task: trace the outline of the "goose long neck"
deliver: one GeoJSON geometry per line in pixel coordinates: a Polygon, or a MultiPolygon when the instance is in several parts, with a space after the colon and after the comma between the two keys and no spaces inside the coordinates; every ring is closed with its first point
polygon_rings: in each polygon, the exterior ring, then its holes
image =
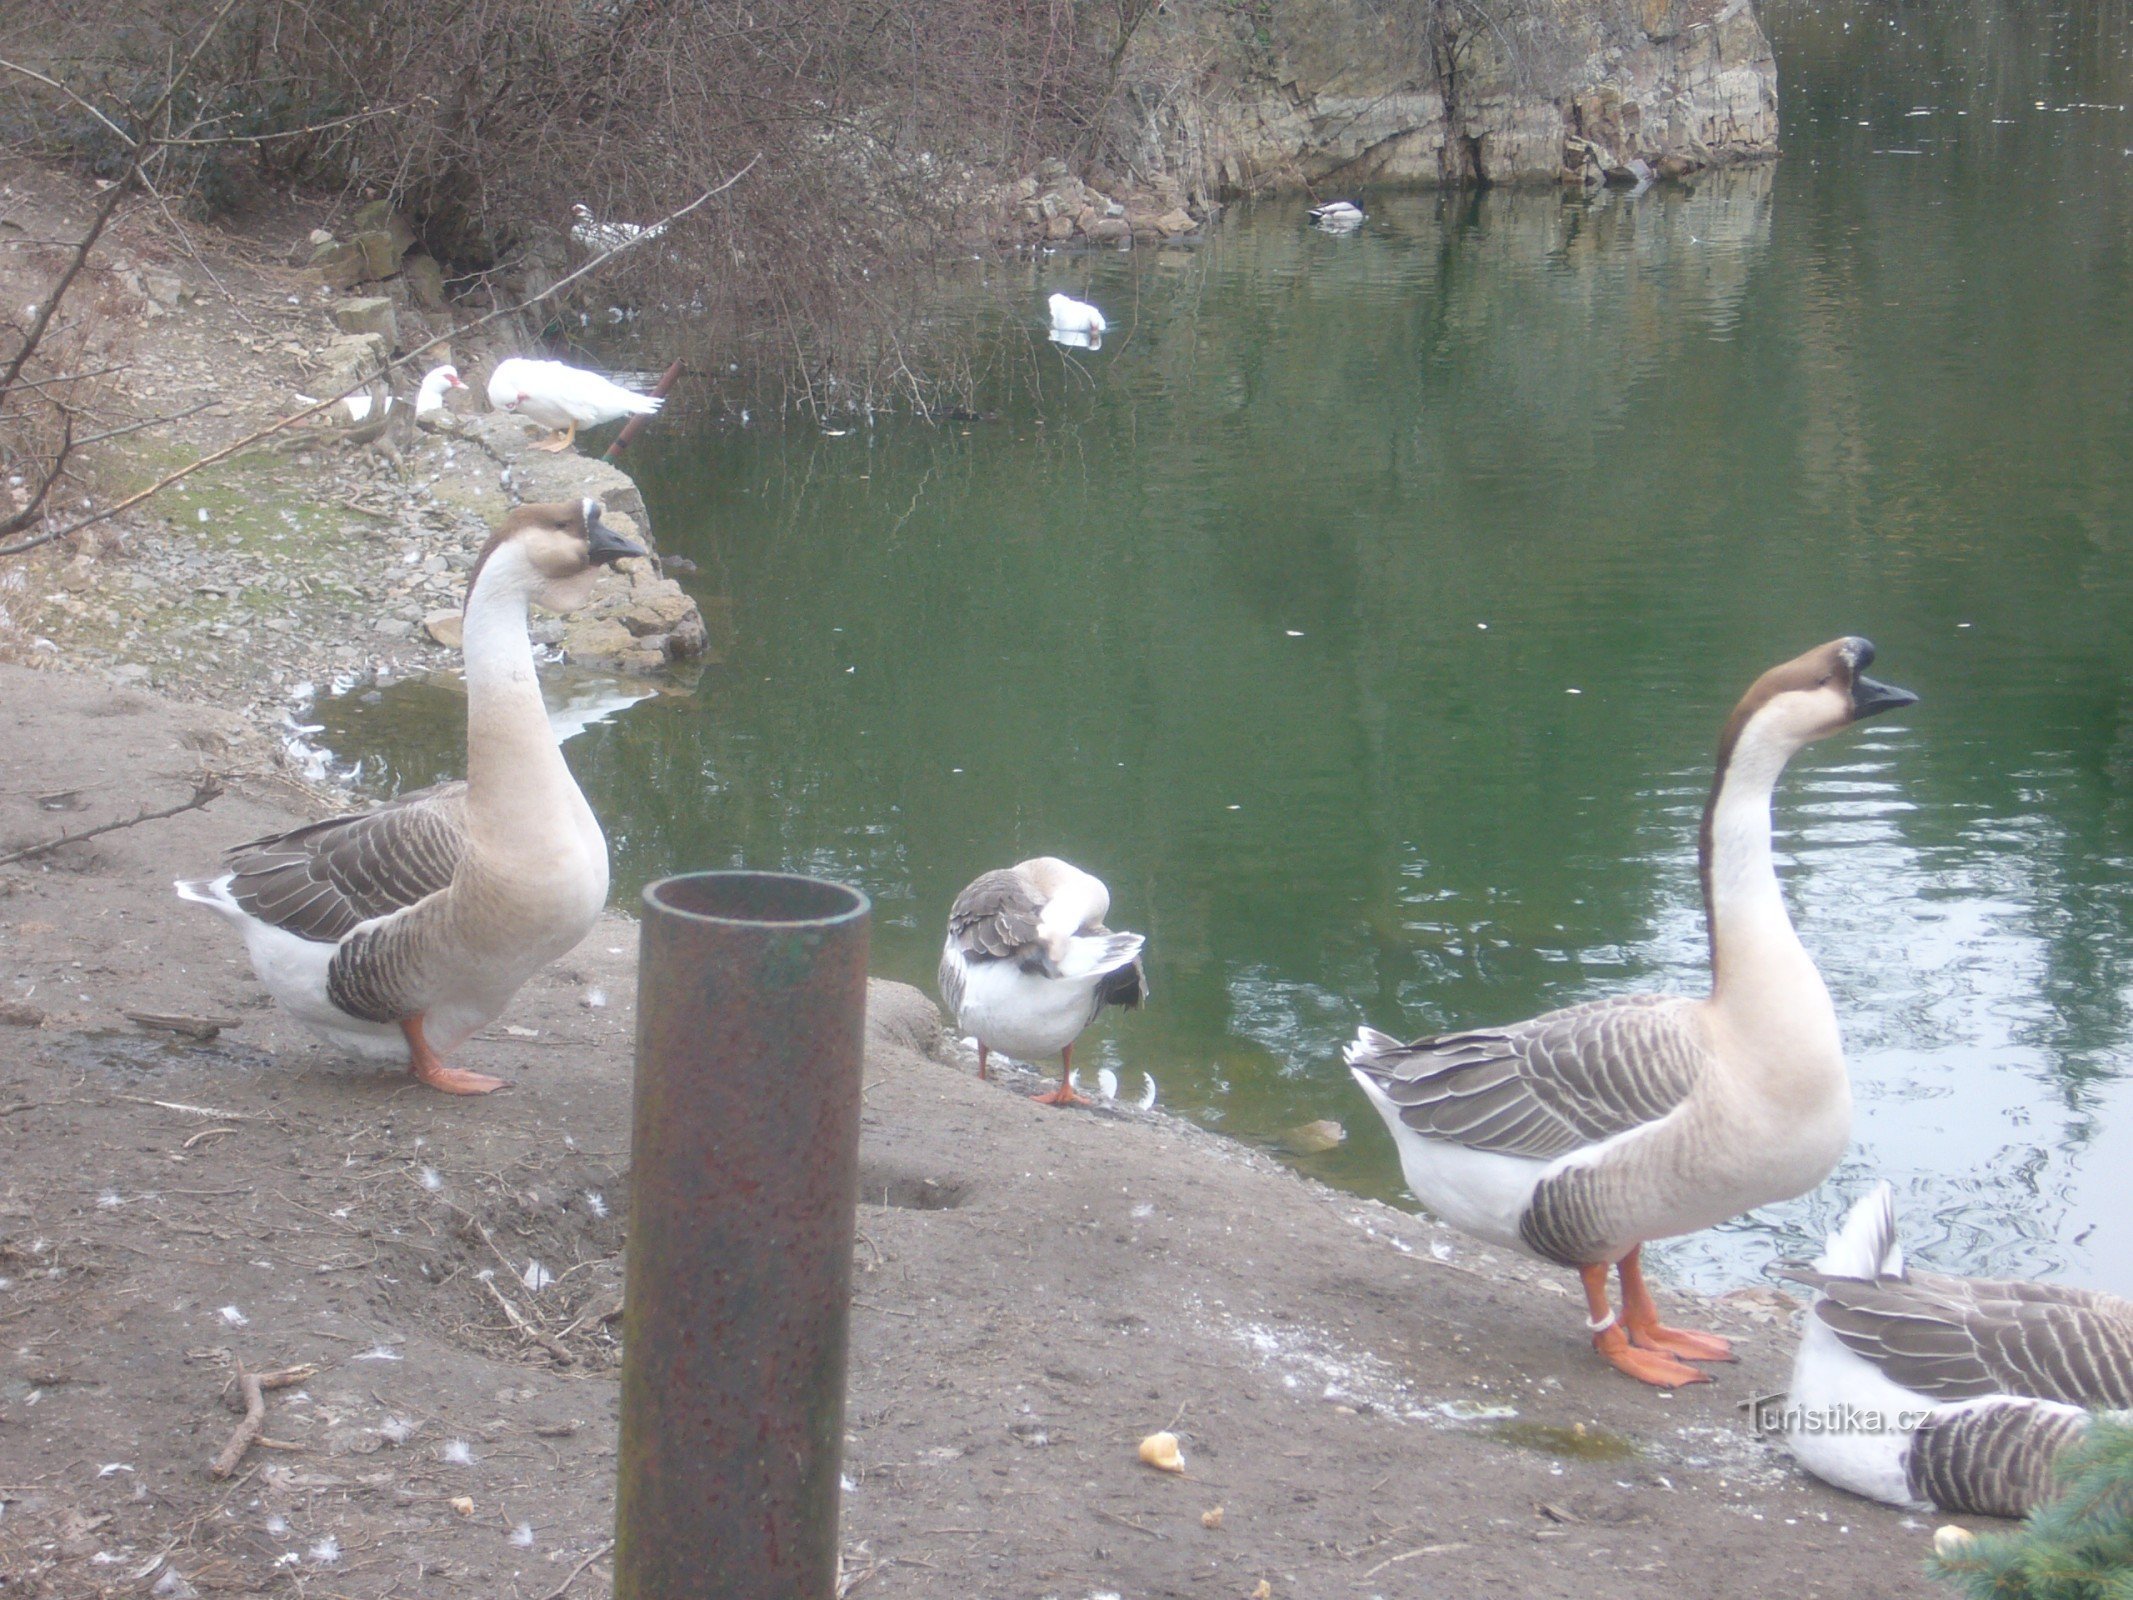
{"type": "Polygon", "coordinates": [[[468,698],[468,748],[469,822],[477,839],[526,833],[528,823],[552,810],[554,795],[575,785],[555,740],[538,683],[528,625],[528,587],[512,569],[518,564],[500,553],[479,572],[465,608],[463,642],[468,698]]]}
{"type": "Polygon", "coordinates": [[[1757,737],[1751,726],[1721,762],[1705,812],[1700,839],[1700,864],[1713,973],[1713,1002],[1720,1004],[1747,999],[1749,992],[1766,993],[1804,975],[1819,989],[1820,980],[1796,935],[1780,891],[1772,856],[1772,794],[1791,750],[1769,737],[1757,737]]]}

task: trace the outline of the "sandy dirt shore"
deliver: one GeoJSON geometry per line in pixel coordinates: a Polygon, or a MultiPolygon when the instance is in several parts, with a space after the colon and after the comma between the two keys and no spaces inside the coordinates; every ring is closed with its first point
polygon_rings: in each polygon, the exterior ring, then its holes
{"type": "MultiPolygon", "coordinates": [[[[611,915],[460,1059],[511,1080],[498,1096],[460,1101],[327,1058],[272,1008],[224,927],[168,890],[225,846],[308,814],[243,740],[236,716],[76,673],[0,668],[0,849],[181,801],[203,771],[226,773],[232,792],[209,806],[0,868],[0,1594],[25,1595],[551,1596],[604,1594],[613,1487],[636,928],[611,915]],[[269,1395],[264,1438],[228,1480],[207,1470],[236,1425],[235,1366],[317,1369],[269,1395]],[[232,1019],[207,1042],[148,1031],[129,1010],[232,1019]]],[[[1668,1396],[1623,1380],[1594,1359],[1568,1275],[1498,1257],[1415,1216],[1316,1187],[1249,1151],[1156,1113],[1054,1111],[1028,1103],[1035,1080],[981,1085],[925,995],[884,983],[872,993],[843,1532],[848,1593],[870,1597],[1139,1597],[1924,1595],[1925,1524],[1811,1484],[1750,1430],[1741,1402],[1782,1385],[1792,1328],[1765,1297],[1684,1307],[1684,1320],[1736,1334],[1746,1357],[1710,1385],[1668,1396]],[[1138,1439],[1167,1426],[1183,1438],[1184,1477],[1139,1465],[1138,1439]]]]}

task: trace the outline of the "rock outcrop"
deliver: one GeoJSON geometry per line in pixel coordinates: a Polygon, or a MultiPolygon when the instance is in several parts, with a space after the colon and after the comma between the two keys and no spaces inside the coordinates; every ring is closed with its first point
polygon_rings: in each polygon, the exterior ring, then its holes
{"type": "Polygon", "coordinates": [[[1778,132],[1775,60],[1749,0],[1507,0],[1486,12],[1464,0],[1424,0],[1397,8],[1362,0],[1287,0],[1279,7],[1168,6],[1146,24],[1125,67],[1108,141],[1123,166],[1178,176],[1194,204],[1264,188],[1382,183],[1637,182],[1637,162],[1663,176],[1775,154],[1778,132]]]}

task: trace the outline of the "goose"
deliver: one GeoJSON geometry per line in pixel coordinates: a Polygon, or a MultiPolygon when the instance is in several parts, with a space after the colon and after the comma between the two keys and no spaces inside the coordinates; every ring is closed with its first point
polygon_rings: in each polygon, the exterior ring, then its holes
{"type": "Polygon", "coordinates": [[[1310,207],[1308,217],[1312,224],[1328,231],[1348,231],[1359,227],[1366,219],[1366,214],[1355,201],[1338,199],[1310,207]]]}
{"type": "Polygon", "coordinates": [[[1688,1362],[1731,1359],[1727,1340],[1663,1326],[1641,1270],[1642,1242],[1701,1229],[1812,1188],[1831,1172],[1849,1140],[1851,1100],[1834,1009],[1818,971],[1794,933],[1771,861],[1771,792],[1789,758],[1808,743],[1917,699],[1864,674],[1875,653],[1866,638],[1834,640],[1762,674],[1737,704],[1723,730],[1698,849],[1714,980],[1708,998],[1638,995],[1590,1002],[1506,1026],[1451,1033],[1405,1043],[1365,1026],[1343,1054],[1356,1080],[1392,1132],[1409,1189],[1436,1215],[1473,1235],[1580,1271],[1596,1350],[1625,1374],[1666,1388],[1704,1379],[1688,1362]],[[1621,1317],[1608,1304],[1609,1267],[1621,1276],[1621,1317]]]}
{"type": "Polygon", "coordinates": [[[644,240],[657,239],[667,230],[665,222],[646,225],[598,220],[587,205],[575,202],[571,208],[574,220],[570,233],[573,242],[591,252],[605,252],[644,240]]]}
{"type": "Polygon", "coordinates": [[[1050,295],[1048,302],[1051,325],[1054,330],[1072,333],[1091,334],[1099,337],[1108,331],[1108,324],[1102,312],[1092,304],[1075,299],[1063,293],[1056,292],[1050,295]]]}
{"type": "Polygon", "coordinates": [[[500,1086],[497,1078],[444,1065],[443,1056],[497,1017],[531,974],[582,940],[605,902],[609,879],[605,837],[560,754],[535,674],[528,625],[529,603],[570,611],[588,600],[599,567],[646,551],[604,524],[599,500],[521,505],[507,516],[475,561],[465,605],[464,646],[468,710],[468,778],[407,795],[372,810],[333,817],[228,849],[220,876],[175,883],[179,898],[209,907],[238,929],[259,980],[294,1019],[331,1046],[360,1060],[406,1065],[419,1082],[452,1094],[486,1093],[500,1086]]]}
{"type": "Polygon", "coordinates": [[[1789,1451],[1812,1474],[1851,1492],[1910,1509],[2020,1517],[2053,1494],[2055,1458],[2087,1432],[2092,1410],[2133,1408],[2133,1300],[2065,1285],[1956,1277],[1906,1269],[1889,1186],[1881,1182],[1856,1202],[1811,1268],[1785,1267],[1780,1272],[1818,1288],[1796,1356],[1781,1431],[1789,1451]]]}
{"type": "Polygon", "coordinates": [[[1039,857],[983,874],[964,889],[951,908],[938,975],[939,990],[961,1030],[978,1039],[979,1078],[988,1077],[988,1052],[996,1049],[1030,1061],[1057,1051],[1062,1062],[1060,1084],[1035,1099],[1046,1105],[1089,1104],[1072,1084],[1071,1046],[1105,1006],[1138,1007],[1149,992],[1140,957],[1145,941],[1141,934],[1109,931],[1102,922],[1109,909],[1109,890],[1099,878],[1056,857],[1039,857]]]}
{"type": "Polygon", "coordinates": [[[627,416],[656,414],[663,399],[635,393],[598,374],[559,361],[513,357],[500,362],[488,380],[488,399],[494,409],[513,412],[554,431],[555,437],[534,443],[532,448],[558,453],[571,447],[580,428],[590,428],[627,416]]]}

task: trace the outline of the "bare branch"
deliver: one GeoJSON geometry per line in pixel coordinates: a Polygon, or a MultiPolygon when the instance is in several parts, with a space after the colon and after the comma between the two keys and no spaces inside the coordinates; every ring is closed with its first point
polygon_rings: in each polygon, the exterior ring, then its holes
{"type": "Polygon", "coordinates": [[[144,811],[133,817],[114,821],[76,832],[62,834],[54,838],[0,855],[0,865],[5,865],[50,853],[70,844],[151,821],[164,819],[206,806],[226,792],[224,783],[218,775],[210,773],[197,780],[193,795],[183,802],[158,810],[144,811]]]}

